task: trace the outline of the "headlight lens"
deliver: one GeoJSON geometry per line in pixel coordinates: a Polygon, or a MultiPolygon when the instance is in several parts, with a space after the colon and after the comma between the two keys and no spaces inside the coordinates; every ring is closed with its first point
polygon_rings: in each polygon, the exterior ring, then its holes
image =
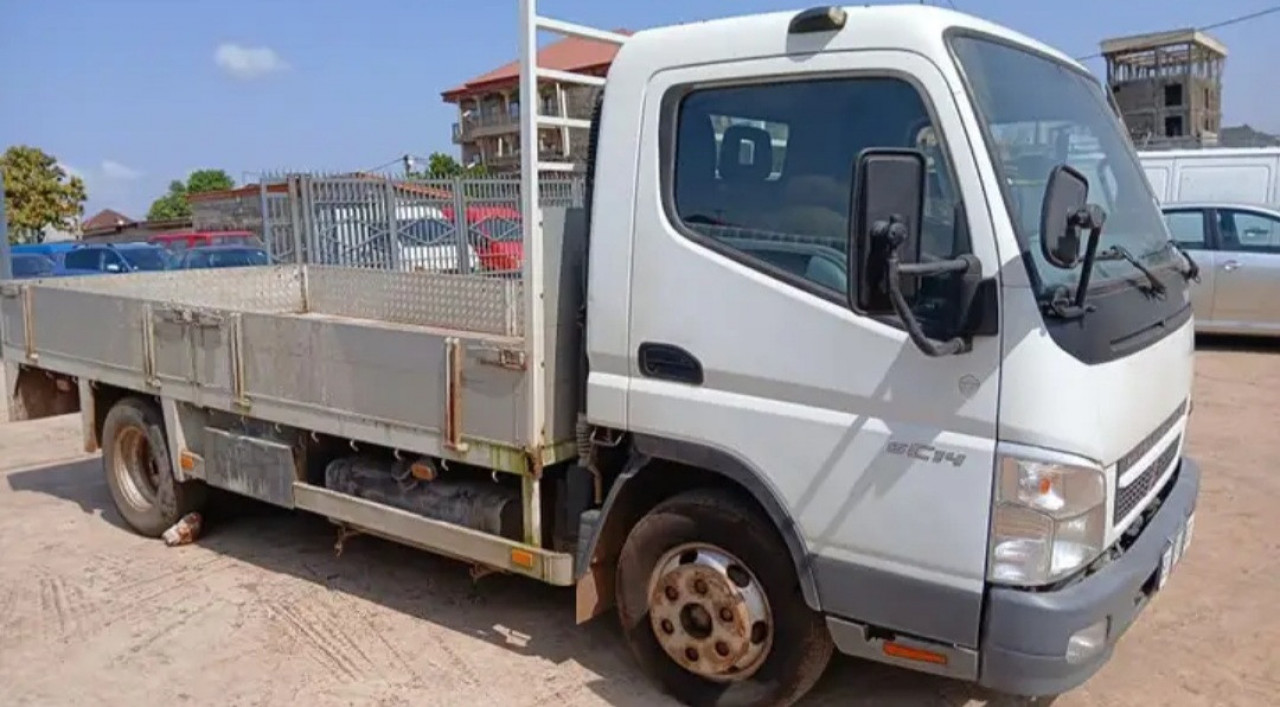
{"type": "Polygon", "coordinates": [[[1101,553],[1105,536],[1105,479],[1100,469],[1005,456],[1000,459],[1000,471],[994,502],[989,580],[1014,585],[1038,585],[1055,581],[1086,565],[1101,553]]]}

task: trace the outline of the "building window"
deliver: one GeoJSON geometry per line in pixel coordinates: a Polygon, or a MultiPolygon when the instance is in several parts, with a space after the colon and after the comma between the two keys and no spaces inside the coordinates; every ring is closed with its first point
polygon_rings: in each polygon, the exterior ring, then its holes
{"type": "Polygon", "coordinates": [[[1180,84],[1171,84],[1164,87],[1164,105],[1167,107],[1180,107],[1183,103],[1183,86],[1180,84]]]}

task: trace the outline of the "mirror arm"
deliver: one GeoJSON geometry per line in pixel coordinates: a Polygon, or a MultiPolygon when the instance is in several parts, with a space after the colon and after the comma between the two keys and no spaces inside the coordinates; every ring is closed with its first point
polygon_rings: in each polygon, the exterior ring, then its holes
{"type": "Polygon", "coordinates": [[[887,281],[891,304],[895,312],[901,320],[910,339],[922,352],[931,357],[940,357],[960,354],[969,350],[970,344],[965,338],[957,337],[944,341],[937,341],[926,336],[917,318],[911,310],[901,289],[900,276],[906,274],[917,276],[927,276],[953,272],[967,272],[972,265],[972,258],[962,258],[934,263],[900,263],[897,252],[900,246],[906,241],[907,228],[898,216],[891,216],[888,221],[878,221],[872,225],[872,238],[881,239],[887,244],[887,281]]]}
{"type": "Polygon", "coordinates": [[[1084,304],[1091,278],[1093,267],[1097,254],[1101,231],[1105,222],[1105,213],[1098,205],[1090,204],[1075,212],[1071,217],[1071,225],[1077,228],[1088,229],[1089,233],[1084,257],[1082,263],[1082,274],[1076,290],[1073,305],[1076,310],[1085,311],[1084,304]]]}

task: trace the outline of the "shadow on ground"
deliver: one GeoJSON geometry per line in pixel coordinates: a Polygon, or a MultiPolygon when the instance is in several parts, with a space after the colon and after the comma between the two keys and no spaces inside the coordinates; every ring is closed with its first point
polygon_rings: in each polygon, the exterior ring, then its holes
{"type": "Polygon", "coordinates": [[[1269,353],[1280,354],[1280,337],[1215,335],[1199,334],[1196,338],[1196,350],[1206,352],[1212,351],[1260,353],[1269,353]]]}
{"type": "MultiPolygon", "coordinates": [[[[611,612],[583,626],[573,625],[573,592],[511,575],[489,575],[473,583],[464,564],[364,535],[348,539],[340,556],[335,553],[336,529],[324,519],[306,513],[295,513],[229,495],[216,494],[206,514],[205,530],[199,546],[274,573],[283,573],[503,647],[517,654],[534,656],[557,664],[572,660],[599,676],[587,686],[612,705],[646,707],[665,702],[634,665],[611,612]]],[[[957,682],[837,656],[821,682],[801,705],[842,705],[911,706],[985,704],[994,706],[1024,704],[957,682]]],[[[9,473],[6,482],[15,491],[41,493],[76,503],[83,510],[124,531],[126,526],[113,507],[98,458],[9,473]]]]}

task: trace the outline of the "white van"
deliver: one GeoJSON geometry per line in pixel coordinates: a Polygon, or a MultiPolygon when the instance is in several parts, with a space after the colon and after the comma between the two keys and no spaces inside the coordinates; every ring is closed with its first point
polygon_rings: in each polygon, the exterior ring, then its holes
{"type": "Polygon", "coordinates": [[[1220,201],[1280,206],[1280,147],[1256,148],[1217,148],[1140,152],[1139,157],[1147,177],[1158,199],[1163,203],[1194,201],[1220,201]]]}

